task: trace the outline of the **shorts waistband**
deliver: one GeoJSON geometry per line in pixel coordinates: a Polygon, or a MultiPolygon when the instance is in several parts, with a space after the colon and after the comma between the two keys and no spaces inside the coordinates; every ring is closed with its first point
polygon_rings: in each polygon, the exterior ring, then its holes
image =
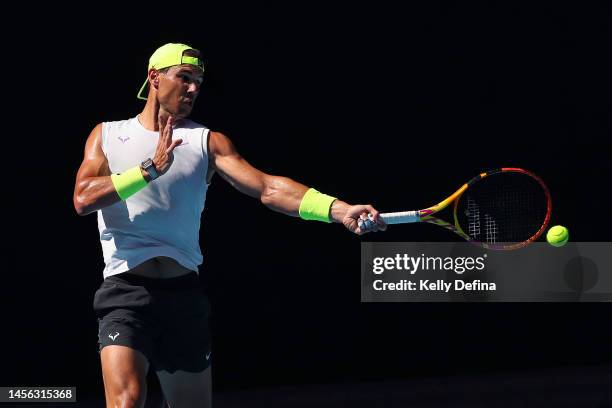
{"type": "Polygon", "coordinates": [[[188,289],[201,286],[199,276],[194,270],[190,273],[172,278],[151,278],[125,272],[107,277],[106,280],[113,282],[159,289],[188,289]]]}

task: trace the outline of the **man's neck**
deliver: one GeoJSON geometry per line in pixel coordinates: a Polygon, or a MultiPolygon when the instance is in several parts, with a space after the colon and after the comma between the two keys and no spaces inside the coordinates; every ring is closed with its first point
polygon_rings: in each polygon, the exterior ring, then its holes
{"type": "Polygon", "coordinates": [[[148,130],[153,131],[159,131],[159,121],[161,120],[163,126],[166,122],[169,116],[169,113],[163,110],[157,102],[149,98],[142,112],[138,115],[138,119],[143,127],[148,130]]]}

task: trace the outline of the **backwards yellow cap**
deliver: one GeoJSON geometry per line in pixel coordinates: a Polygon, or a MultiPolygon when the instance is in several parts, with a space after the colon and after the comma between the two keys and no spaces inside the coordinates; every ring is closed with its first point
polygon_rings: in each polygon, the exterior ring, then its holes
{"type": "MultiPolygon", "coordinates": [[[[157,69],[161,69],[176,65],[189,64],[197,66],[204,71],[203,61],[197,57],[185,56],[183,55],[184,51],[194,49],[194,48],[184,44],[176,43],[168,43],[158,48],[150,57],[149,62],[148,69],[154,68],[157,69]]],[[[142,94],[148,82],[148,76],[144,82],[137,95],[138,99],[147,100],[142,94]]]]}

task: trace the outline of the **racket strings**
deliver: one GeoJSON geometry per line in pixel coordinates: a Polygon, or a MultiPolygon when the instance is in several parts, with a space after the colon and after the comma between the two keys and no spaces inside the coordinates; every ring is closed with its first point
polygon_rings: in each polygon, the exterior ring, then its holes
{"type": "Polygon", "coordinates": [[[480,225],[480,210],[478,205],[472,198],[468,196],[467,199],[467,212],[466,214],[468,218],[468,235],[472,237],[480,236],[481,232],[480,225]]]}
{"type": "Polygon", "coordinates": [[[471,186],[460,199],[456,208],[456,214],[459,225],[466,232],[472,240],[489,243],[522,242],[529,240],[539,232],[546,220],[549,206],[549,199],[547,193],[539,182],[530,175],[516,172],[504,172],[483,178],[471,186]]]}

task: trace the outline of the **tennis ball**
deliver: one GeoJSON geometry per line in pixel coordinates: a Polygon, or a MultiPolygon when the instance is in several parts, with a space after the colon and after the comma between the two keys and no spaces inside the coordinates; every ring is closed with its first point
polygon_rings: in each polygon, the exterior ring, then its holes
{"type": "Polygon", "coordinates": [[[566,227],[559,225],[551,227],[548,231],[546,235],[547,242],[553,246],[558,247],[565,245],[568,241],[569,236],[569,232],[566,227]]]}

